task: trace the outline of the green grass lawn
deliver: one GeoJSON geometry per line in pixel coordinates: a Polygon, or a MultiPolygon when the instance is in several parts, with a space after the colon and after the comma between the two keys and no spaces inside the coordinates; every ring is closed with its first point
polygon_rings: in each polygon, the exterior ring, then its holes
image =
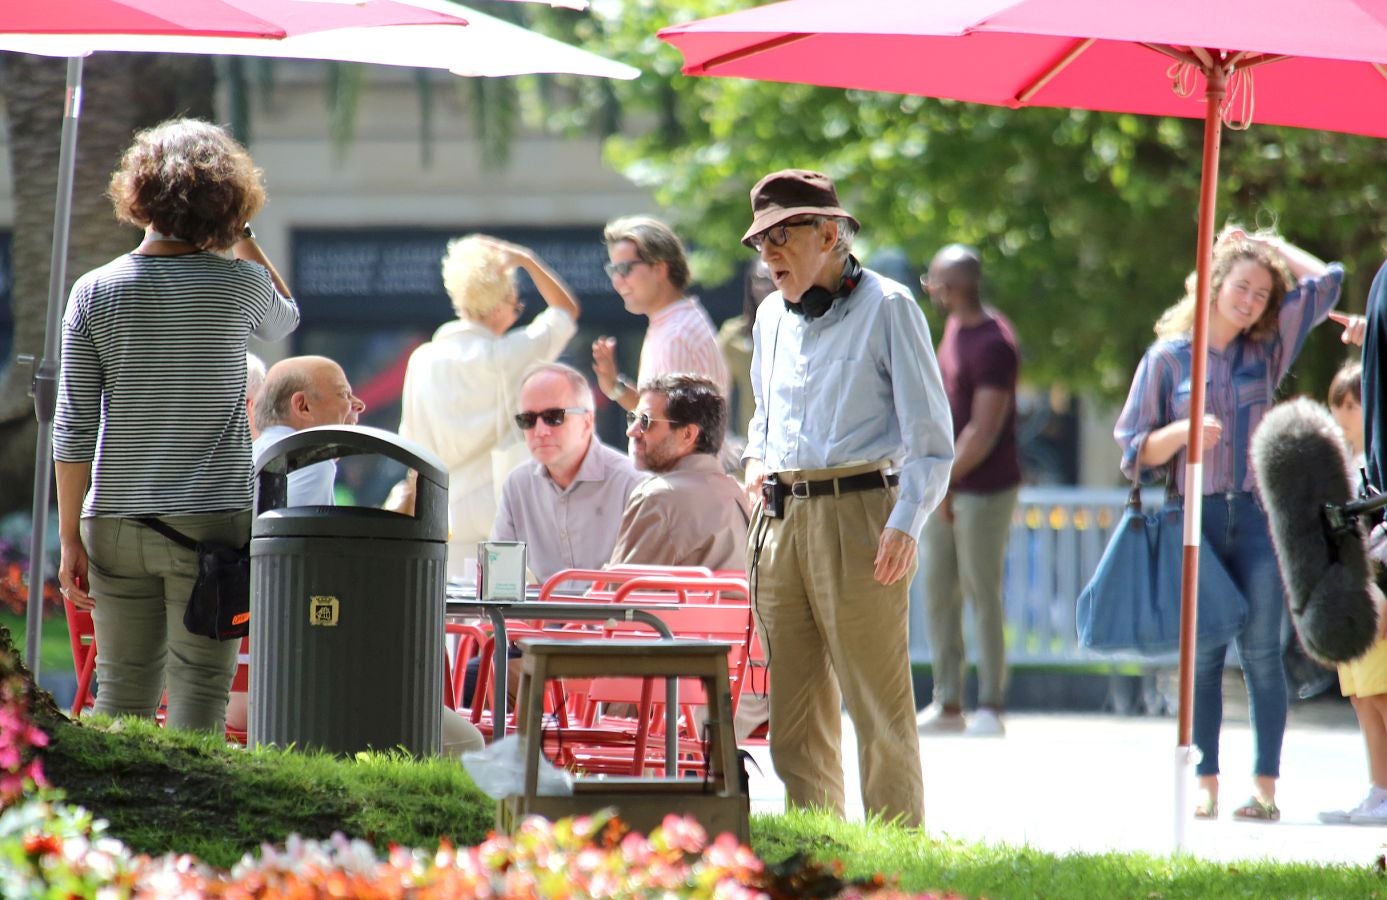
{"type": "MultiPolygon", "coordinates": [[[[73,673],[74,669],[66,622],[63,617],[50,615],[43,618],[41,634],[41,673],[45,675],[57,672],[73,673]]],[[[26,621],[24,615],[16,615],[7,611],[0,611],[0,626],[9,629],[15,648],[23,654],[26,643],[26,621]]]]}
{"type": "MultiPolygon", "coordinates": [[[[50,778],[70,799],[111,822],[111,833],[137,850],[150,853],[189,852],[224,868],[265,841],[282,842],[291,832],[322,838],[337,830],[372,841],[382,851],[392,843],[432,848],[443,835],[464,846],[479,842],[493,826],[494,803],[475,788],[460,764],[441,760],[418,762],[403,755],[363,754],[351,759],[279,750],[229,747],[219,738],[167,731],[139,721],[84,718],[84,725],[58,724],[44,766],[50,778]]],[[[1264,861],[1229,864],[1139,854],[1055,855],[1026,848],[957,842],[877,823],[851,824],[820,815],[796,813],[752,817],[752,847],[765,862],[774,865],[800,853],[825,864],[840,859],[847,875],[861,878],[879,872],[898,879],[903,889],[949,891],[965,897],[1013,898],[1056,897],[1092,898],[1377,897],[1387,892],[1387,881],[1369,866],[1282,864],[1264,861]]]]}

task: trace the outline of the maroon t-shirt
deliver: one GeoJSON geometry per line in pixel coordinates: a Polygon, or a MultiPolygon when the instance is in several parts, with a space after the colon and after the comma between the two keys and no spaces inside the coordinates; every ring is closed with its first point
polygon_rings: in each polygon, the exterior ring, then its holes
{"type": "Polygon", "coordinates": [[[1001,433],[991,453],[968,474],[954,482],[954,490],[972,493],[990,493],[1017,485],[1021,479],[1016,437],[1016,414],[1015,395],[1019,362],[1018,348],[1011,323],[997,311],[989,310],[990,319],[977,325],[962,328],[952,316],[946,322],[937,353],[937,357],[953,419],[955,440],[970,420],[974,394],[980,388],[994,388],[1011,394],[1011,401],[1001,433]]]}

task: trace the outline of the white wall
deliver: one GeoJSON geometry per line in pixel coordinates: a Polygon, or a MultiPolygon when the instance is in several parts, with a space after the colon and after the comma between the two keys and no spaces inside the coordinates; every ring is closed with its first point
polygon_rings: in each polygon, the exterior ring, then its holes
{"type": "Polygon", "coordinates": [[[276,87],[268,100],[253,105],[251,152],[266,174],[271,201],[255,224],[264,246],[276,259],[288,259],[288,234],[293,227],[521,225],[548,226],[601,223],[620,214],[655,210],[652,199],[602,162],[599,139],[556,137],[523,127],[517,135],[506,168],[488,170],[481,161],[481,146],[474,134],[465,96],[466,80],[437,72],[434,78],[431,162],[422,162],[419,95],[411,73],[380,67],[371,70],[359,105],[354,140],[339,151],[328,141],[328,117],[321,64],[281,61],[276,67],[276,87]]]}
{"type": "MultiPolygon", "coordinates": [[[[621,214],[656,211],[652,199],[602,162],[598,139],[554,137],[522,126],[512,147],[510,164],[500,171],[483,168],[464,94],[467,79],[432,72],[434,90],[432,163],[426,167],[421,160],[420,105],[412,71],[383,67],[369,68],[358,109],[355,140],[338,154],[329,141],[325,64],[283,60],[275,62],[274,91],[253,101],[251,152],[265,172],[271,201],[255,224],[258,237],[270,256],[288,267],[289,233],[296,226],[378,227],[500,224],[541,226],[600,223],[621,214]]],[[[9,179],[0,177],[0,228],[13,222],[13,197],[9,179]]],[[[9,171],[8,137],[0,132],[0,171],[9,171]]],[[[228,109],[223,85],[218,109],[228,109]]]]}

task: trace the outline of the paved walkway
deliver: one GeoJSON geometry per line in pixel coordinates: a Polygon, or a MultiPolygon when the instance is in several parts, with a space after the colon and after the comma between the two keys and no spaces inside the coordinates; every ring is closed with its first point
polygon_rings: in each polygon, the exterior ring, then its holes
{"type": "MultiPolygon", "coordinates": [[[[930,734],[921,738],[926,798],[926,826],[931,833],[971,841],[1028,845],[1054,853],[1132,851],[1168,855],[1174,848],[1173,790],[1176,725],[1174,718],[1143,718],[1080,714],[1017,713],[1006,716],[1007,734],[1002,739],[930,734]]],[[[1387,828],[1319,824],[1318,811],[1355,805],[1367,789],[1364,746],[1348,702],[1328,697],[1293,705],[1283,754],[1282,779],[1278,794],[1283,820],[1276,824],[1234,822],[1228,813],[1250,793],[1250,780],[1235,773],[1251,771],[1251,735],[1240,700],[1230,691],[1221,750],[1224,771],[1220,820],[1189,823],[1189,851],[1199,857],[1221,860],[1260,858],[1369,864],[1384,852],[1387,828]]],[[[764,747],[753,751],[765,775],[752,774],[752,811],[783,811],[783,792],[764,747]]],[[[863,814],[857,783],[853,729],[845,715],[844,729],[850,817],[861,821],[863,814]]]]}

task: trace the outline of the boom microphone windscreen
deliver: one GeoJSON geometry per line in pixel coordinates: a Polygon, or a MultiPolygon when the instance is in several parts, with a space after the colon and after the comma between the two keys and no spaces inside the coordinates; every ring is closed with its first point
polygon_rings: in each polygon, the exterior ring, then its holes
{"type": "Polygon", "coordinates": [[[1369,565],[1361,526],[1352,522],[1341,534],[1330,533],[1323,511],[1326,504],[1344,504],[1355,498],[1345,442],[1326,407],[1302,397],[1268,411],[1252,438],[1252,463],[1269,518],[1271,533],[1293,621],[1306,652],[1329,665],[1354,659],[1365,653],[1377,638],[1377,612],[1369,593],[1369,565]]]}

